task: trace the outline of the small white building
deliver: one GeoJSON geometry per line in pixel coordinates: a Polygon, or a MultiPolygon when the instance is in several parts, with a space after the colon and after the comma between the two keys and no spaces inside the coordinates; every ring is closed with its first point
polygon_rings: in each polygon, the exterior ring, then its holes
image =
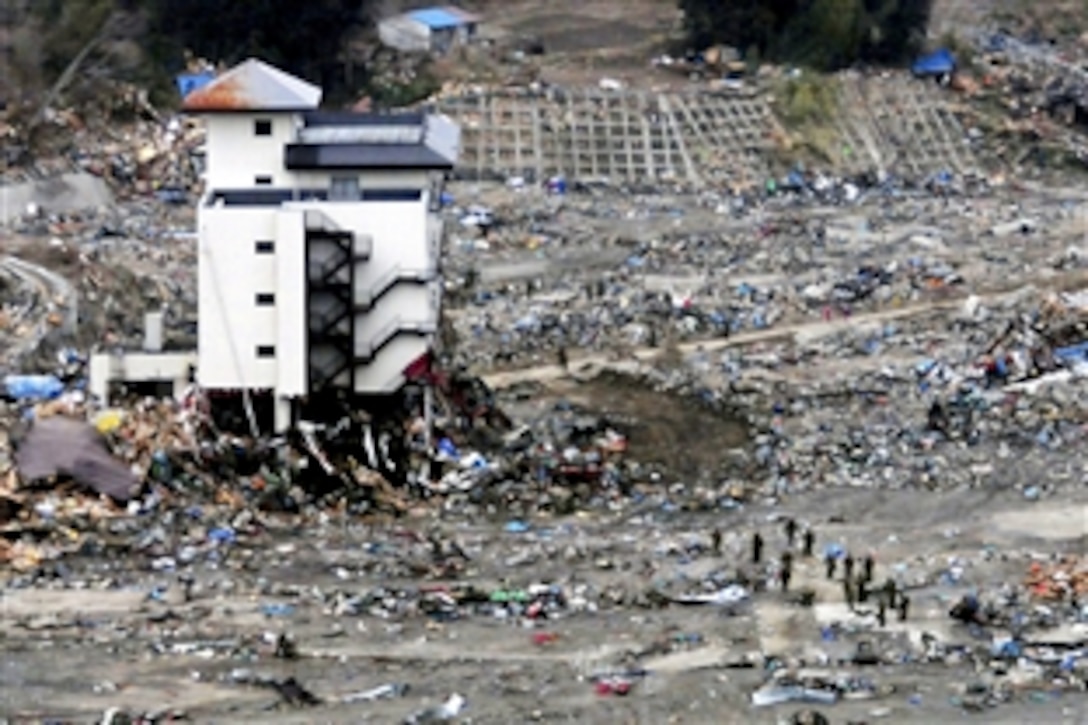
{"type": "Polygon", "coordinates": [[[429,52],[442,54],[448,52],[452,47],[470,42],[476,35],[480,18],[473,14],[452,6],[444,6],[415,10],[380,21],[378,27],[380,39],[384,45],[405,52],[429,52]]]}
{"type": "Polygon", "coordinates": [[[442,229],[436,211],[443,180],[458,158],[460,128],[444,116],[416,114],[383,115],[320,111],[321,89],[252,58],[184,98],[183,110],[204,116],[207,126],[205,192],[198,209],[199,263],[199,342],[197,380],[202,389],[271,399],[276,431],[287,428],[307,405],[309,410],[352,396],[381,396],[396,393],[430,356],[440,314],[439,254],[442,229]]]}

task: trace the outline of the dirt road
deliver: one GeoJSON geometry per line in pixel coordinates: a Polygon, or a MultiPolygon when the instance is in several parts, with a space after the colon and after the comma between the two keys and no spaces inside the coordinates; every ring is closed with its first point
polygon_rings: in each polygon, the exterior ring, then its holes
{"type": "MultiPolygon", "coordinates": [[[[810,339],[816,339],[855,327],[880,324],[942,310],[949,311],[962,307],[967,299],[974,297],[985,303],[995,303],[1017,292],[1014,290],[1004,289],[980,294],[964,293],[948,299],[925,302],[851,316],[830,321],[802,321],[734,335],[727,338],[691,341],[677,346],[680,352],[686,354],[698,351],[715,352],[729,348],[753,345],[803,335],[810,339]]],[[[581,372],[612,367],[626,367],[654,361],[666,354],[666,350],[659,348],[637,348],[623,359],[601,354],[579,355],[576,350],[570,354],[571,369],[581,372]]],[[[491,373],[483,376],[486,383],[496,389],[524,382],[547,382],[567,375],[562,367],[556,364],[528,367],[491,373]]],[[[1032,281],[1053,290],[1069,289],[1088,283],[1088,271],[1079,270],[1071,273],[1055,275],[1049,278],[1037,277],[1032,281]]]]}

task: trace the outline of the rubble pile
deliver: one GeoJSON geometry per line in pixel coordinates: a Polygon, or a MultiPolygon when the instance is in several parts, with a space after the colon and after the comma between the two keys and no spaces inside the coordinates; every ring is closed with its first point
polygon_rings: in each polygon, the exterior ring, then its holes
{"type": "Polygon", "coordinates": [[[456,229],[449,243],[451,287],[466,304],[450,316],[458,341],[472,366],[553,363],[560,348],[599,354],[763,331],[776,327],[939,303],[1030,282],[1036,271],[1004,248],[1042,241],[1024,252],[1037,263],[1072,273],[1081,268],[1075,204],[1044,199],[1027,214],[1009,190],[993,189],[972,196],[946,189],[939,195],[904,191],[891,184],[861,191],[849,181],[857,198],[845,209],[827,206],[829,199],[817,191],[833,181],[818,175],[793,192],[777,192],[764,199],[705,195],[693,203],[690,197],[642,194],[621,196],[579,191],[543,196],[516,190],[498,195],[492,206],[449,198],[448,221],[456,229]],[[1061,232],[1039,235],[1040,228],[1061,232]]]}
{"type": "Polygon", "coordinates": [[[78,108],[47,108],[38,116],[36,111],[12,106],[6,116],[0,116],[0,136],[8,139],[2,170],[6,184],[52,178],[64,173],[83,172],[105,179],[121,198],[157,196],[164,201],[185,203],[199,197],[204,137],[202,126],[193,118],[164,115],[149,103],[146,91],[128,84],[106,84],[93,103],[84,103],[78,108]]]}

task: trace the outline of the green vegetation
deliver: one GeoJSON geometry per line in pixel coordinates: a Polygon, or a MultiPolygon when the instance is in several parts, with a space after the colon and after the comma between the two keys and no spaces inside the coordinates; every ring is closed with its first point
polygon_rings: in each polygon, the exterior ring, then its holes
{"type": "Polygon", "coordinates": [[[172,77],[183,70],[187,53],[228,66],[254,55],[289,72],[322,86],[331,102],[351,100],[370,94],[380,106],[416,101],[436,88],[432,75],[425,72],[414,74],[410,83],[389,85],[367,74],[375,44],[373,14],[383,5],[375,0],[90,0],[11,0],[2,20],[12,29],[10,52],[0,60],[0,93],[8,92],[36,104],[59,85],[69,89],[89,84],[76,82],[105,78],[134,81],[153,90],[153,99],[161,104],[177,101],[172,77]],[[353,47],[365,47],[363,58],[352,56],[353,47]],[[360,37],[374,42],[352,44],[360,37]]]}
{"type": "Polygon", "coordinates": [[[922,46],[933,0],[679,0],[688,40],[696,48],[725,44],[767,60],[800,65],[821,70],[834,70],[860,63],[895,64],[908,60],[922,46]]]}
{"type": "Polygon", "coordinates": [[[785,81],[775,94],[776,107],[783,122],[792,127],[797,128],[824,124],[836,114],[837,100],[834,85],[831,79],[810,74],[805,74],[785,81]]]}
{"type": "Polygon", "coordinates": [[[815,160],[826,161],[837,157],[836,143],[837,137],[834,128],[839,103],[834,79],[819,74],[805,73],[784,81],[776,88],[773,96],[775,109],[784,126],[794,137],[794,141],[801,146],[800,150],[815,160]]]}

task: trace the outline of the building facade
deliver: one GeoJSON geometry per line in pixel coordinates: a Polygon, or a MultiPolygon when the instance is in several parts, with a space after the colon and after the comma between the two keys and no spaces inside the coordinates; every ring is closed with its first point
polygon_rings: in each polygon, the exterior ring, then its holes
{"type": "Polygon", "coordinates": [[[440,317],[441,289],[439,270],[442,230],[436,207],[443,180],[458,158],[460,128],[443,116],[416,114],[366,114],[320,111],[321,89],[252,58],[184,98],[184,110],[205,116],[207,127],[205,192],[198,209],[199,263],[199,344],[197,379],[204,390],[271,395],[276,430],[288,428],[303,406],[355,396],[380,396],[396,393],[431,352],[440,317]]]}

